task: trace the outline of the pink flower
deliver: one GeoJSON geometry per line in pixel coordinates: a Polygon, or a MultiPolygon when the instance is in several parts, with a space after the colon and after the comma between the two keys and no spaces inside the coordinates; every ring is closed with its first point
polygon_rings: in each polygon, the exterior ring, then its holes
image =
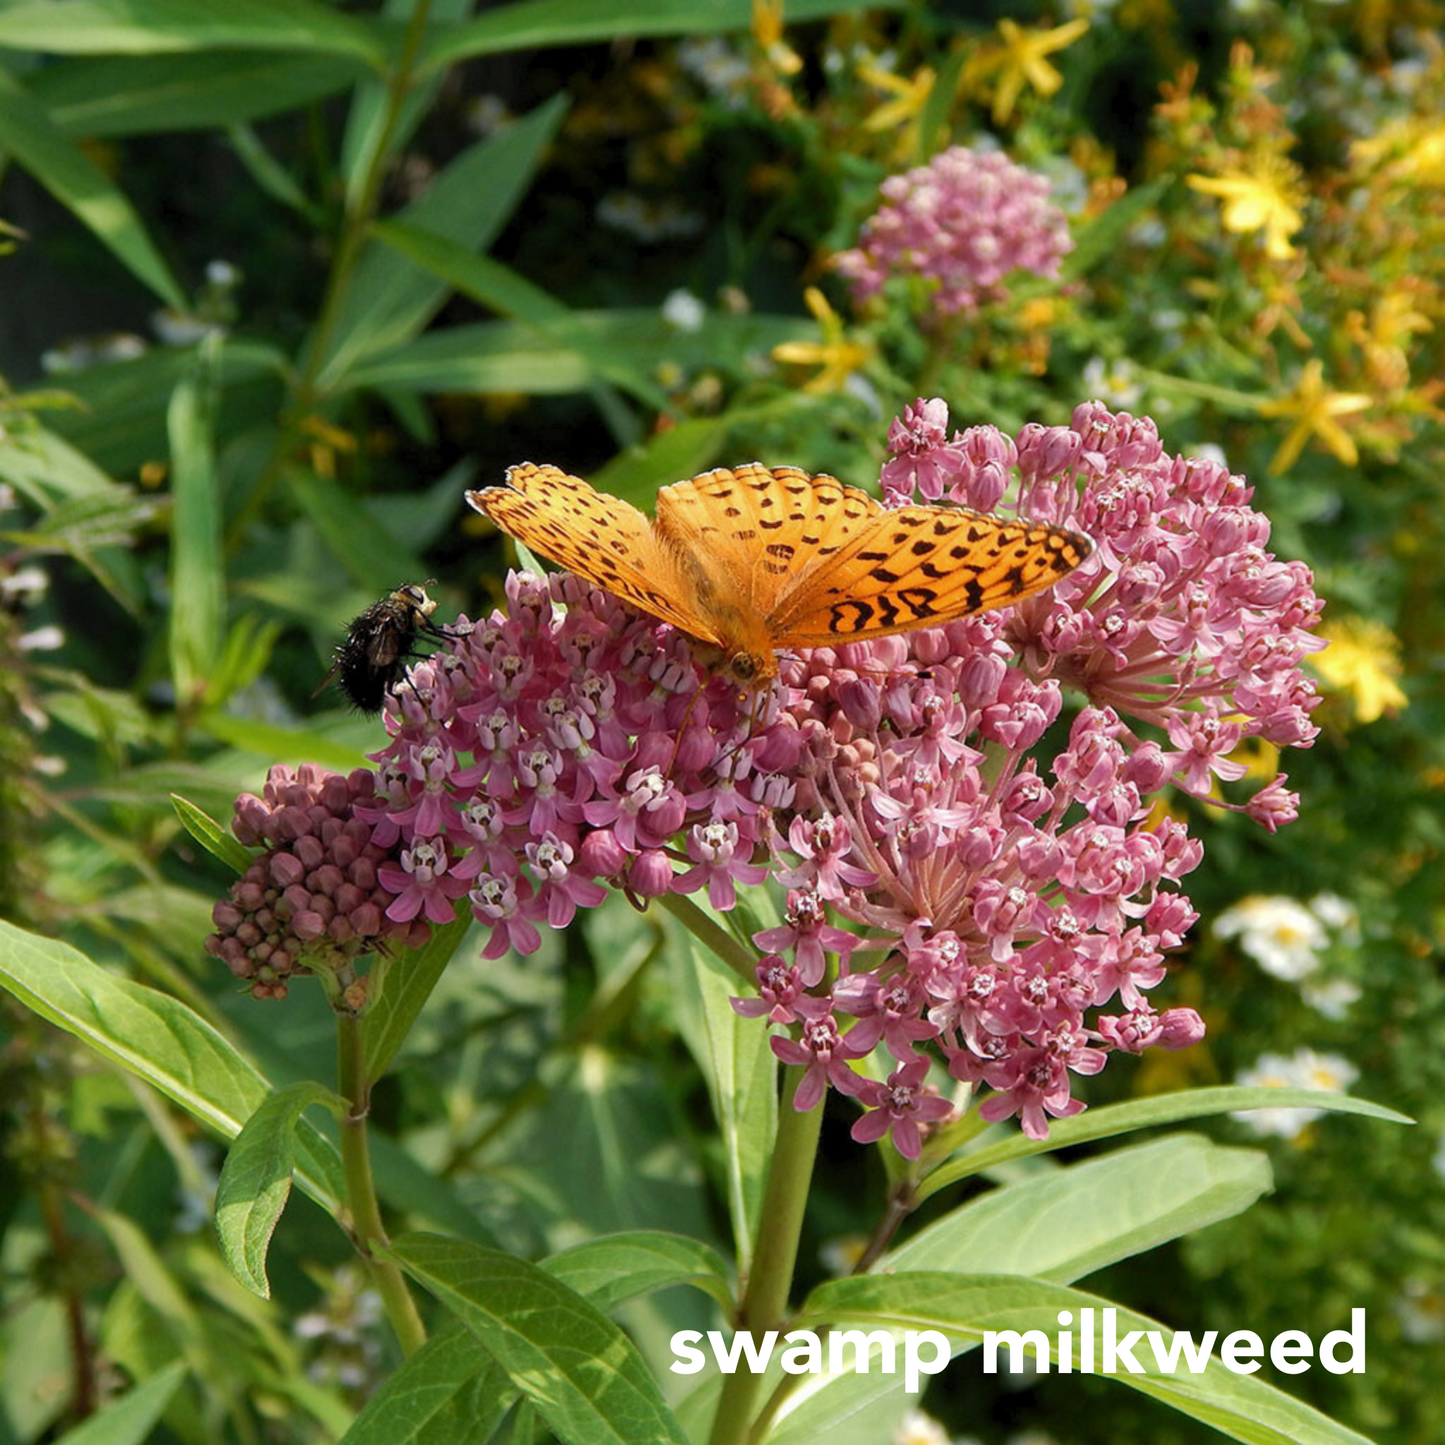
{"type": "Polygon", "coordinates": [[[1193,1010],[1156,1008],[1166,962],[1197,916],[1180,883],[1202,860],[1202,844],[1155,805],[1168,787],[1278,828],[1298,810],[1282,776],[1239,800],[1244,770],[1231,754],[1250,738],[1307,747],[1315,696],[1301,669],[1321,611],[1307,570],[1268,553],[1268,521],[1251,508],[1249,487],[1221,465],[1165,455],[1152,422],[1086,404],[1067,427],[1026,426],[1015,439],[987,426],[951,435],[942,402],[920,398],[892,428],[894,500],[939,487],[943,498],[1087,531],[1096,551],[1058,585],[1017,605],[871,643],[788,652],[770,689],[754,697],[696,666],[690,639],[568,574],[508,579],[509,609],[461,626],[386,704],[387,745],[370,773],[273,770],[263,798],[238,798],[234,832],[261,853],[216,912],[209,948],[261,996],[281,996],[290,975],[385,946],[415,944],[464,905],[491,930],[484,956],[536,951],[542,922],[561,928],[619,887],[638,905],[670,893],[702,893],[721,912],[766,878],[788,891],[782,923],[756,931],[758,996],[734,1000],[736,1011],[776,1029],[774,1054],[805,1071],[794,1104],[812,1108],[829,1086],[864,1103],[855,1138],[893,1137],[901,1152],[916,1157],[922,1128],[948,1111],[922,1085],[930,1058],[961,1082],[993,1091],[979,1106],[987,1120],[1017,1115],[1032,1138],[1084,1106],[1071,1090],[1118,1054],[1187,1046],[1203,1034],[1193,1010]],[[884,1086],[852,1066],[880,1048],[898,1065],[884,1086]]]}
{"type": "Polygon", "coordinates": [[[919,275],[934,285],[933,303],[942,314],[975,311],[981,303],[1002,299],[1005,278],[1016,269],[1056,279],[1064,255],[1073,247],[1064,214],[1048,200],[1048,180],[1009,161],[1001,152],[983,152],[955,146],[935,156],[931,162],[885,180],[881,189],[883,204],[862,229],[858,247],[838,255],[835,266],[850,282],[859,302],[878,292],[890,275],[919,275]]]}
{"type": "Polygon", "coordinates": [[[909,1160],[917,1159],[921,1151],[922,1138],[919,1126],[937,1122],[952,1113],[952,1106],[944,1099],[926,1090],[922,1084],[929,1066],[926,1058],[916,1058],[893,1071],[886,1084],[866,1080],[859,1098],[869,1111],[852,1125],[851,1136],[859,1143],[874,1142],[889,1133],[900,1155],[909,1160]]]}
{"type": "Polygon", "coordinates": [[[840,1032],[832,1013],[817,1008],[803,1018],[799,1039],[773,1037],[769,1042],[774,1053],[785,1064],[806,1067],[795,1093],[792,1106],[802,1113],[819,1104],[828,1083],[843,1093],[857,1096],[865,1084],[848,1066],[850,1060],[864,1057],[872,1046],[853,1042],[840,1032]]]}
{"type": "Polygon", "coordinates": [[[677,880],[674,886],[678,892],[690,893],[706,886],[712,907],[721,911],[731,909],[736,901],[735,882],[756,886],[768,876],[768,869],[737,856],[741,832],[736,821],[716,822],[694,825],[690,831],[687,846],[688,855],[698,864],[677,880]]]}
{"type": "Polygon", "coordinates": [[[399,864],[387,863],[378,868],[378,878],[382,885],[398,895],[387,909],[387,917],[398,922],[407,922],[423,914],[430,923],[449,923],[455,916],[455,901],[468,891],[468,881],[448,873],[449,863],[445,843],[441,837],[418,837],[401,850],[399,864]]]}

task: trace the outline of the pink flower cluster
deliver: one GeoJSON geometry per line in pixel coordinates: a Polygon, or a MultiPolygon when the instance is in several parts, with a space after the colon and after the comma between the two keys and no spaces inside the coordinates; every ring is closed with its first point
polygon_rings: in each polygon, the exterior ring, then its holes
{"type": "Polygon", "coordinates": [[[373,841],[371,827],[356,815],[356,807],[374,799],[375,773],[359,768],[347,778],[308,763],[296,770],[279,764],[270,769],[261,798],[249,793],[237,798],[232,830],[242,844],[265,847],[212,913],[216,931],[205,940],[206,951],[223,960],[236,978],[247,980],[256,998],[285,998],[290,976],[323,959],[336,968],[388,940],[398,946],[420,946],[431,930],[398,914],[396,889],[386,886],[395,868],[388,851],[373,841]]]}
{"type": "MultiPolygon", "coordinates": [[[[541,923],[561,928],[616,887],[635,899],[702,892],[718,911],[769,876],[787,893],[783,923],[757,934],[756,994],[734,1005],[785,1030],[771,1042],[779,1058],[803,1069],[794,1105],[809,1108],[830,1084],[862,1105],[856,1139],[891,1138],[909,1158],[952,1107],[926,1081],[934,1056],[960,1085],[991,1090],[980,1110],[991,1121],[1019,1114],[1030,1137],[1081,1108],[1071,1078],[1098,1072],[1111,1053],[1186,1046],[1203,1033],[1192,1009],[1156,1010],[1148,997],[1196,914],[1178,884],[1201,861],[1201,844],[1157,805],[1169,787],[1204,796],[1243,771],[1230,755],[1245,736],[1307,746],[1314,695],[1298,668],[1320,611],[1305,568],[1273,559],[1247,486],[1220,465],[1165,456],[1151,422],[1083,405],[1068,428],[1026,427],[1016,439],[985,426],[948,437],[946,406],[921,399],[893,426],[886,490],[894,501],[914,493],[1012,510],[1086,531],[1097,545],[1089,561],[1051,590],[1018,606],[891,638],[788,655],[770,692],[750,698],[696,667],[689,639],[569,575],[510,577],[507,609],[458,632],[387,701],[389,741],[372,784],[350,780],[346,851],[364,837],[389,926],[412,931],[451,918],[462,900],[490,930],[485,956],[538,948],[541,923]],[[1085,702],[1065,724],[1066,686],[1085,702]]],[[[283,892],[270,908],[295,934],[333,925],[317,895],[341,899],[307,854],[306,899],[283,892]]],[[[243,799],[237,835],[272,846],[256,883],[299,846],[243,799]]],[[[1272,828],[1295,814],[1281,777],[1235,806],[1272,828]]],[[[242,899],[217,906],[218,951],[238,972],[239,914],[242,899]]]]}
{"type": "Polygon", "coordinates": [[[1011,162],[1000,152],[986,152],[955,146],[935,156],[931,162],[885,180],[881,188],[882,206],[863,226],[858,247],[837,256],[836,268],[852,284],[855,300],[861,301],[877,293],[891,274],[915,274],[936,285],[933,303],[942,314],[970,312],[1005,295],[1004,278],[1017,269],[1056,279],[1063,256],[1073,248],[1065,216],[1048,198],[1048,180],[1011,162]]]}

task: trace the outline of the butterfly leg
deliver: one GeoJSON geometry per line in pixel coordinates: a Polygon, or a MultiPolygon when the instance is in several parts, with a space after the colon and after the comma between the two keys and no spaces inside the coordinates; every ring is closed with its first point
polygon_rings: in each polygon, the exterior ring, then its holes
{"type": "Polygon", "coordinates": [[[687,706],[678,728],[676,737],[667,768],[664,775],[668,780],[672,778],[673,770],[682,742],[703,689],[700,682],[689,698],[687,706]]]}

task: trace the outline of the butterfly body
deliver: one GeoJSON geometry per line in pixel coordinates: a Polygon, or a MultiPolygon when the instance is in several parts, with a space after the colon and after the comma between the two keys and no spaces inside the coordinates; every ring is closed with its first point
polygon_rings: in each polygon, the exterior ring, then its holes
{"type": "Polygon", "coordinates": [[[864,641],[941,623],[1027,597],[1059,580],[1090,554],[1089,539],[1057,527],[1008,521],[959,508],[916,506],[887,509],[869,495],[830,476],[752,463],[705,473],[659,490],[655,519],[555,468],[527,463],[509,469],[505,485],[467,493],[469,504],[540,554],[717,650],[722,670],[744,686],[765,682],[776,676],[778,650],[864,641]]]}

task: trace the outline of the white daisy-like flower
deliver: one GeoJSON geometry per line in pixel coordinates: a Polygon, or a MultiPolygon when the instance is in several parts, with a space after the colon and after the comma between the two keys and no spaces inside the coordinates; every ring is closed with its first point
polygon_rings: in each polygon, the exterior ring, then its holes
{"type": "MultiPolygon", "coordinates": [[[[1289,1056],[1267,1053],[1260,1056],[1255,1065],[1236,1076],[1234,1083],[1243,1087],[1296,1088],[1344,1094],[1359,1072],[1349,1061],[1338,1055],[1324,1054],[1302,1047],[1289,1056]]],[[[1282,1107],[1233,1112],[1232,1116],[1258,1134],[1293,1139],[1325,1111],[1308,1107],[1282,1107]]]]}
{"type": "Polygon", "coordinates": [[[1315,971],[1319,964],[1319,956],[1330,940],[1318,915],[1294,899],[1277,895],[1253,895],[1242,900],[1219,916],[1214,926],[1215,933],[1224,938],[1238,937],[1240,948],[1266,972],[1285,981],[1296,982],[1315,971]]]}

